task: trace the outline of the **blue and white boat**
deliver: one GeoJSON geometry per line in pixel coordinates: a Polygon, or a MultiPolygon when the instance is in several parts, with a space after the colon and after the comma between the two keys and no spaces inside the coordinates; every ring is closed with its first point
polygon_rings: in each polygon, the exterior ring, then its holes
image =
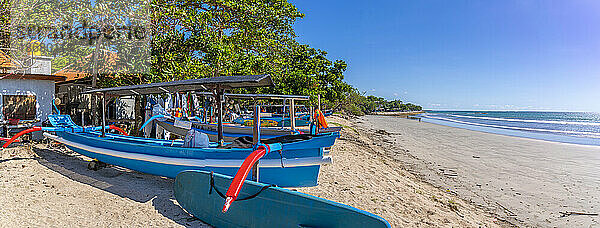
{"type": "MultiPolygon", "coordinates": [[[[55,127],[44,134],[48,138],[62,143],[74,151],[102,162],[150,174],[174,178],[180,172],[187,170],[196,170],[211,171],[228,175],[234,175],[246,157],[255,150],[256,145],[264,144],[271,148],[280,148],[280,150],[269,153],[260,161],[253,171],[261,182],[287,187],[316,186],[317,182],[320,166],[331,162],[331,158],[324,155],[324,149],[333,145],[338,135],[333,133],[316,135],[304,134],[289,135],[260,140],[260,131],[257,125],[257,140],[250,145],[241,145],[247,148],[239,148],[223,141],[222,124],[220,124],[219,143],[210,143],[206,148],[195,148],[183,147],[183,142],[158,139],[152,139],[105,133],[105,127],[101,132],[82,128],[74,124],[69,116],[59,115],[54,115],[49,118],[55,127]]],[[[159,83],[92,90],[87,93],[118,96],[129,95],[143,95],[161,93],[165,91],[182,92],[213,88],[217,93],[221,93],[225,90],[217,88],[234,88],[264,86],[272,86],[272,81],[269,75],[258,75],[256,76],[234,76],[196,79],[174,82],[159,83]]]]}
{"type": "MultiPolygon", "coordinates": [[[[106,133],[104,137],[100,137],[102,133],[98,131],[86,131],[76,132],[65,130],[52,133],[43,133],[46,137],[61,143],[73,151],[102,162],[123,167],[145,173],[173,178],[180,172],[187,170],[196,170],[211,171],[228,175],[234,175],[248,154],[252,152],[254,148],[219,148],[217,143],[211,143],[209,148],[183,148],[183,141],[177,141],[143,138],[106,133]]],[[[331,163],[331,158],[323,155],[323,146],[330,146],[334,144],[336,136],[332,134],[312,136],[299,135],[267,141],[268,144],[280,143],[282,148],[281,153],[270,153],[259,161],[258,179],[262,182],[285,187],[301,187],[317,185],[317,179],[321,165],[331,163]]]]}

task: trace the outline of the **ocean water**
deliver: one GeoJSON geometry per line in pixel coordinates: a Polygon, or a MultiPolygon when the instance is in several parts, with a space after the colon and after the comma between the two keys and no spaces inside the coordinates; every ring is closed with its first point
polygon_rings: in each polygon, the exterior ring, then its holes
{"type": "Polygon", "coordinates": [[[588,145],[600,145],[600,113],[590,112],[546,112],[524,111],[428,111],[421,115],[423,121],[450,126],[457,127],[486,132],[522,137],[546,140],[550,141],[588,145]]]}

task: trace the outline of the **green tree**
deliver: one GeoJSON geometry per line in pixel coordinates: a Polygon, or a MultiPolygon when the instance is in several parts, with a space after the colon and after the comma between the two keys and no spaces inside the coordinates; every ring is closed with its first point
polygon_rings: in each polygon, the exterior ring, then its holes
{"type": "Polygon", "coordinates": [[[4,49],[9,48],[10,44],[9,42],[10,34],[9,30],[10,20],[10,4],[9,0],[0,0],[0,48],[4,49]]]}

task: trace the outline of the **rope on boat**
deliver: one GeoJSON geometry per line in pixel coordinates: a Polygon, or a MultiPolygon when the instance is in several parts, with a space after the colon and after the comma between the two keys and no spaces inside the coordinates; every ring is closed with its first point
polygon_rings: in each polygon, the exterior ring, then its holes
{"type": "Polygon", "coordinates": [[[282,153],[282,152],[280,149],[278,152],[280,156],[281,169],[282,168],[286,168],[284,167],[283,158],[284,160],[282,153]]]}
{"type": "MultiPolygon", "coordinates": [[[[210,178],[210,187],[209,194],[213,194],[212,193],[213,188],[217,194],[224,199],[228,198],[226,197],[227,196],[220,191],[219,191],[214,183],[214,179],[213,174],[215,173],[211,171],[210,178]]],[[[278,186],[274,184],[270,184],[261,188],[259,191],[254,194],[251,195],[240,199],[236,199],[236,201],[242,201],[252,199],[256,197],[265,190],[272,187],[276,187],[278,186]]]]}

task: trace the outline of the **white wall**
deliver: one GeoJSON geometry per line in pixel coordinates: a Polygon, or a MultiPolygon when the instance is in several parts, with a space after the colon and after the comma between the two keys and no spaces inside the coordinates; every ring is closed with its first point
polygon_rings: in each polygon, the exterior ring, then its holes
{"type": "Polygon", "coordinates": [[[3,114],[3,100],[1,96],[6,95],[36,95],[36,118],[42,121],[42,122],[46,120],[48,115],[52,114],[52,102],[55,92],[55,86],[54,81],[46,80],[28,80],[6,79],[2,79],[0,82],[0,119],[4,119],[3,114]]]}
{"type": "Polygon", "coordinates": [[[30,67],[25,70],[25,73],[30,74],[40,74],[49,75],[52,73],[51,70],[51,62],[53,58],[49,57],[41,56],[34,56],[33,59],[29,60],[31,65],[30,67]]]}

